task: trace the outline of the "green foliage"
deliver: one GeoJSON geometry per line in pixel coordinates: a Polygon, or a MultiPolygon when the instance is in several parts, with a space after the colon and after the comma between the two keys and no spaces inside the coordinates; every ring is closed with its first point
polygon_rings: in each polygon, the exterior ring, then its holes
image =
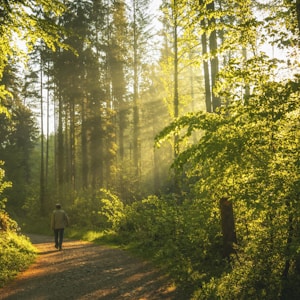
{"type": "MultiPolygon", "coordinates": [[[[211,48],[203,59],[210,59],[222,52],[225,65],[219,74],[219,80],[214,89],[215,96],[220,97],[224,106],[215,114],[197,113],[189,114],[175,121],[158,135],[157,143],[178,134],[181,152],[172,166],[182,175],[180,202],[177,195],[153,196],[129,204],[107,190],[94,191],[101,185],[109,187],[119,181],[118,189],[123,196],[130,195],[130,200],[139,197],[131,195],[139,175],[131,176],[131,148],[124,147],[128,140],[122,139],[131,133],[128,124],[131,101],[126,92],[127,63],[126,44],[124,3],[114,3],[108,7],[99,7],[100,15],[91,22],[92,4],[78,1],[68,3],[73,10],[61,20],[65,27],[79,29],[68,41],[82,54],[78,58],[62,50],[53,61],[53,74],[59,74],[53,80],[59,101],[59,131],[57,153],[60,158],[57,164],[61,171],[55,181],[71,206],[66,208],[71,220],[71,235],[91,240],[101,239],[104,230],[114,230],[122,240],[142,253],[150,255],[165,266],[178,283],[188,288],[194,299],[293,299],[299,296],[300,257],[299,156],[300,133],[299,76],[285,81],[275,77],[278,62],[258,53],[255,45],[271,38],[273,43],[283,47],[294,43],[299,38],[296,23],[296,13],[291,0],[290,5],[272,6],[260,22],[253,14],[253,1],[226,1],[221,5],[216,1],[199,1],[192,3],[186,0],[172,3],[178,21],[180,69],[192,65],[199,71],[198,55],[189,55],[200,52],[199,41],[204,31],[208,37],[216,30],[222,43],[218,49],[211,48]],[[237,238],[236,252],[228,262],[221,259],[222,238],[220,224],[219,201],[220,197],[228,197],[233,205],[237,238]],[[80,187],[76,186],[76,196],[73,201],[70,187],[73,182],[79,185],[82,180],[84,192],[78,193],[80,187]],[[95,30],[100,33],[107,29],[112,24],[109,44],[106,34],[96,36],[97,43],[93,43],[95,30]],[[122,166],[118,171],[116,155],[119,151],[122,166]],[[245,57],[250,45],[252,51],[250,60],[245,57]],[[197,142],[188,145],[191,135],[197,142]],[[103,108],[113,104],[112,112],[103,108]],[[70,157],[71,152],[82,156],[70,157]],[[83,171],[80,178],[75,173],[83,171]],[[85,41],[90,38],[91,45],[85,41]],[[78,167],[77,161],[83,164],[78,167]]],[[[24,38],[30,50],[41,38],[52,51],[61,45],[63,30],[54,24],[65,8],[60,1],[31,1],[14,1],[3,6],[3,22],[0,26],[0,79],[14,49],[10,42],[16,34],[24,38]]],[[[3,210],[5,201],[0,198],[1,253],[0,268],[4,279],[9,277],[7,269],[14,271],[13,264],[18,268],[32,252],[16,237],[17,226],[3,210]]],[[[173,66],[172,48],[168,46],[170,34],[166,40],[165,51],[162,55],[162,70],[167,72],[161,79],[167,93],[150,93],[151,105],[151,122],[145,123],[151,133],[158,129],[153,123],[160,123],[157,107],[160,98],[170,99],[172,82],[170,76],[173,66]]],[[[9,132],[11,139],[3,139],[8,155],[17,147],[16,156],[7,160],[16,178],[20,175],[20,157],[24,149],[12,143],[18,139],[11,134],[17,119],[7,120],[8,109],[3,108],[0,103],[0,113],[3,118],[1,134],[9,132]]],[[[187,100],[195,85],[179,80],[180,101],[187,100]]],[[[25,207],[31,216],[39,212],[36,198],[26,198],[25,207]]],[[[25,123],[19,123],[18,137],[28,136],[23,131],[30,118],[26,110],[16,110],[17,115],[22,113],[25,123]]],[[[0,99],[9,99],[15,90],[8,92],[0,85],[0,99]]],[[[0,194],[10,184],[3,181],[3,173],[0,167],[0,194]]],[[[189,79],[191,74],[181,73],[185,78],[189,79]]],[[[149,98],[141,95],[144,103],[149,98]]],[[[145,93],[148,88],[145,81],[145,93]]],[[[167,12],[167,5],[162,8],[167,12]]],[[[171,22],[166,22],[167,29],[171,22]]],[[[16,188],[23,188],[19,183],[16,188]]]]}
{"type": "Polygon", "coordinates": [[[6,177],[13,182],[12,188],[5,191],[4,195],[12,201],[8,201],[7,209],[11,208],[14,212],[19,211],[28,195],[29,188],[29,184],[31,177],[31,166],[29,160],[29,155],[33,148],[37,133],[37,128],[32,111],[21,102],[20,97],[20,83],[17,75],[18,71],[15,65],[11,64],[10,66],[6,67],[2,77],[1,83],[5,84],[7,91],[11,92],[11,97],[7,97],[3,103],[7,109],[9,116],[0,113],[0,156],[5,162],[4,168],[6,177]]]}
{"type": "MultiPolygon", "coordinates": [[[[65,34],[65,30],[56,24],[53,18],[49,16],[59,16],[64,12],[65,8],[63,4],[59,0],[51,1],[37,0],[35,1],[14,1],[6,2],[1,9],[2,20],[0,26],[1,41],[0,46],[0,81],[2,78],[2,74],[8,62],[9,58],[15,56],[20,58],[24,56],[24,51],[20,48],[20,44],[17,42],[20,38],[25,44],[30,52],[39,40],[43,40],[48,48],[52,49],[53,51],[60,47],[69,48],[66,44],[63,43],[61,37],[65,34]]],[[[3,85],[0,85],[0,99],[5,97],[7,94],[3,85]]]]}
{"type": "Polygon", "coordinates": [[[4,180],[5,172],[3,168],[2,167],[4,164],[4,162],[0,160],[0,231],[1,229],[5,230],[10,227],[9,219],[4,209],[5,209],[6,198],[3,198],[3,194],[4,190],[10,187],[11,187],[11,182],[9,182],[4,180]]]}
{"type": "Polygon", "coordinates": [[[187,178],[196,182],[194,188],[204,194],[209,196],[211,200],[216,202],[223,196],[229,197],[234,207],[238,244],[236,250],[237,256],[232,258],[230,271],[221,273],[201,283],[202,288],[195,292],[195,299],[209,299],[213,298],[228,299],[278,299],[288,291],[285,285],[293,289],[289,295],[299,292],[296,287],[291,287],[291,282],[295,282],[299,276],[299,260],[300,238],[297,232],[299,225],[299,195],[300,173],[299,155],[300,151],[299,134],[300,123],[299,88],[298,78],[277,82],[271,80],[270,71],[273,62],[268,62],[262,57],[256,57],[247,62],[253,71],[246,76],[242,75],[246,71],[248,66],[242,69],[237,65],[231,64],[223,75],[226,80],[220,80],[220,85],[217,89],[220,96],[227,98],[228,106],[221,109],[218,114],[195,113],[181,118],[165,129],[158,138],[158,142],[176,132],[180,132],[183,138],[190,135],[194,130],[200,130],[202,135],[197,143],[189,147],[180,154],[174,163],[174,167],[186,171],[187,178]],[[245,88],[247,84],[254,88],[245,95],[241,94],[241,86],[245,88]]]}
{"type": "Polygon", "coordinates": [[[112,230],[118,230],[120,224],[124,217],[124,205],[122,201],[115,195],[110,192],[109,190],[101,189],[99,194],[98,197],[100,200],[102,206],[100,211],[99,212],[100,215],[105,216],[108,223],[112,230]]]}
{"type": "Polygon", "coordinates": [[[89,230],[86,228],[75,228],[71,227],[73,228],[69,228],[66,232],[67,237],[74,239],[79,239],[91,242],[102,245],[109,245],[112,247],[119,247],[121,246],[123,242],[120,237],[115,231],[109,230],[100,231],[98,230],[89,230]]]}
{"type": "Polygon", "coordinates": [[[8,280],[12,278],[20,271],[25,269],[33,260],[35,256],[35,250],[28,239],[24,236],[19,234],[20,229],[16,221],[12,220],[4,209],[5,207],[5,200],[1,197],[4,189],[10,186],[10,183],[3,180],[4,176],[4,171],[1,167],[2,165],[0,161],[0,230],[0,287],[2,287],[8,280]]]}
{"type": "Polygon", "coordinates": [[[3,210],[0,209],[0,231],[3,232],[11,231],[15,232],[19,231],[19,228],[17,222],[11,219],[7,213],[3,210]]]}
{"type": "Polygon", "coordinates": [[[11,182],[6,181],[4,180],[5,172],[3,168],[2,167],[4,164],[4,162],[0,160],[0,211],[4,209],[5,207],[5,205],[6,199],[3,199],[2,196],[3,191],[8,188],[11,187],[11,182]]]}
{"type": "Polygon", "coordinates": [[[196,285],[205,278],[210,278],[211,272],[215,272],[221,264],[220,239],[218,218],[216,218],[217,210],[213,208],[213,203],[207,199],[194,199],[194,202],[186,201],[183,205],[178,205],[171,196],[167,198],[159,198],[155,196],[149,196],[148,198],[134,203],[125,209],[125,216],[118,232],[121,237],[123,242],[130,244],[132,249],[140,254],[152,257],[157,262],[158,262],[170,272],[177,283],[186,288],[196,285]]]}
{"type": "Polygon", "coordinates": [[[35,249],[32,245],[27,237],[19,235],[15,232],[11,231],[5,231],[1,230],[0,241],[0,287],[2,287],[7,281],[11,279],[19,272],[27,268],[33,261],[35,257],[36,253],[35,249]]]}
{"type": "Polygon", "coordinates": [[[70,218],[70,223],[71,227],[86,228],[89,230],[98,229],[104,228],[106,225],[105,218],[98,215],[101,208],[100,200],[95,192],[89,190],[81,193],[76,196],[73,203],[70,207],[66,209],[70,218]]]}
{"type": "Polygon", "coordinates": [[[85,228],[88,230],[101,230],[110,229],[117,230],[121,221],[124,216],[124,205],[122,201],[114,194],[110,191],[105,189],[101,189],[97,192],[91,191],[86,191],[75,198],[74,202],[71,207],[67,209],[69,215],[71,219],[71,225],[77,228],[85,228]]]}

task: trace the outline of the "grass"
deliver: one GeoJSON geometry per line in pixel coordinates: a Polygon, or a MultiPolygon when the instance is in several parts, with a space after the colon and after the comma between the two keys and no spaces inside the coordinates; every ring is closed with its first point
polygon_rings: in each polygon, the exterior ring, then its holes
{"type": "Polygon", "coordinates": [[[2,231],[0,237],[0,287],[2,287],[9,281],[15,277],[19,272],[24,270],[35,260],[36,254],[36,250],[27,237],[18,234],[14,232],[8,231],[2,231]]]}
{"type": "Polygon", "coordinates": [[[117,234],[113,231],[103,231],[87,230],[86,228],[80,229],[71,227],[66,229],[66,237],[73,239],[79,239],[101,245],[108,245],[112,247],[116,247],[119,248],[123,245],[122,244],[117,234]]]}

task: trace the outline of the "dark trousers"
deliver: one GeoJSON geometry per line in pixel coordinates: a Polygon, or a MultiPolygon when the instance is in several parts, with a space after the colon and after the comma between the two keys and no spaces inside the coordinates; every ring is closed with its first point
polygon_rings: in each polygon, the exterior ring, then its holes
{"type": "Polygon", "coordinates": [[[56,248],[60,248],[61,250],[63,241],[64,233],[64,228],[59,228],[61,229],[54,229],[55,242],[55,246],[56,248]]]}

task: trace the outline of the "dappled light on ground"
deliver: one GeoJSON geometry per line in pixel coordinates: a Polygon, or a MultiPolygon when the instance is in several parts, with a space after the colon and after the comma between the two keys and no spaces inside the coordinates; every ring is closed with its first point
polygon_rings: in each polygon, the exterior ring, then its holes
{"type": "Polygon", "coordinates": [[[79,241],[65,241],[63,251],[58,251],[54,248],[54,244],[51,237],[30,236],[33,242],[34,242],[39,254],[37,261],[28,270],[21,274],[12,282],[0,290],[0,299],[98,299],[178,299],[176,295],[176,290],[167,278],[149,264],[131,256],[126,252],[119,249],[114,249],[85,242],[79,241]]]}

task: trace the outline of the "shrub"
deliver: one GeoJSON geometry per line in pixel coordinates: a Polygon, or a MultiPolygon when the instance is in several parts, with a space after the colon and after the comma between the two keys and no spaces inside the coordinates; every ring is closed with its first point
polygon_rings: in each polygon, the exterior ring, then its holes
{"type": "Polygon", "coordinates": [[[99,215],[105,217],[108,227],[112,229],[113,230],[118,230],[121,223],[124,217],[124,205],[122,201],[115,195],[111,192],[105,189],[101,189],[100,192],[97,197],[100,200],[101,206],[100,210],[98,212],[99,215]]]}
{"type": "Polygon", "coordinates": [[[0,238],[0,288],[8,281],[12,278],[19,272],[27,268],[33,261],[35,259],[36,253],[35,249],[30,242],[28,238],[22,235],[18,235],[16,232],[8,231],[6,232],[2,231],[0,238]]]}
{"type": "Polygon", "coordinates": [[[19,230],[19,228],[17,222],[16,222],[9,217],[8,213],[7,213],[3,210],[1,211],[0,209],[0,231],[15,231],[15,232],[19,230]]]}
{"type": "Polygon", "coordinates": [[[77,195],[72,206],[68,210],[67,212],[70,218],[70,223],[72,227],[82,228],[86,228],[90,230],[99,230],[99,228],[104,228],[106,225],[106,221],[104,217],[98,215],[102,205],[101,203],[98,194],[91,190],[88,190],[77,195]]]}
{"type": "Polygon", "coordinates": [[[218,219],[213,215],[207,215],[207,205],[213,204],[209,201],[201,200],[201,207],[196,199],[193,203],[187,202],[180,204],[170,198],[159,198],[155,196],[151,196],[146,199],[134,203],[125,209],[125,216],[120,227],[119,233],[123,238],[129,244],[144,255],[148,254],[168,270],[177,283],[186,288],[193,289],[210,276],[213,272],[217,273],[221,260],[220,253],[220,240],[218,219]]]}

